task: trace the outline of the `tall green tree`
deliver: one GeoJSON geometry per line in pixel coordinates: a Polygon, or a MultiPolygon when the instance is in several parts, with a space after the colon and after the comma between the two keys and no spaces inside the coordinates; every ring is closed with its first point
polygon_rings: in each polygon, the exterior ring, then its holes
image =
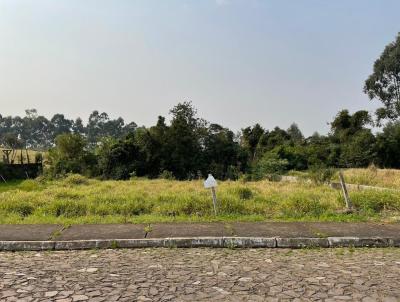
{"type": "Polygon", "coordinates": [[[364,92],[367,93],[370,99],[377,99],[383,103],[383,107],[378,109],[376,113],[379,121],[383,119],[389,119],[394,120],[400,117],[400,32],[395,41],[387,45],[379,58],[375,61],[372,74],[368,78],[365,83],[364,92]]]}
{"type": "Polygon", "coordinates": [[[172,116],[171,124],[168,130],[167,139],[167,148],[169,157],[165,164],[167,170],[172,172],[177,179],[182,179],[193,178],[197,176],[199,170],[201,158],[201,152],[202,148],[200,142],[201,132],[204,131],[204,121],[203,121],[197,117],[197,111],[194,107],[191,102],[183,102],[175,106],[170,112],[172,116]]]}
{"type": "Polygon", "coordinates": [[[297,143],[299,144],[303,142],[304,140],[304,136],[296,123],[292,123],[288,129],[286,131],[290,138],[293,143],[297,143]]]}
{"type": "Polygon", "coordinates": [[[253,127],[249,127],[242,129],[242,145],[249,153],[249,157],[250,161],[254,161],[260,156],[262,156],[263,147],[265,147],[266,143],[266,136],[267,134],[265,130],[261,125],[257,123],[253,127]]]}
{"type": "Polygon", "coordinates": [[[127,179],[137,171],[137,166],[140,159],[139,149],[135,141],[135,133],[131,132],[122,139],[115,141],[109,138],[103,138],[101,143],[97,151],[100,157],[99,160],[99,167],[101,176],[108,179],[119,179],[117,180],[127,179]]]}
{"type": "Polygon", "coordinates": [[[358,132],[364,130],[367,126],[372,124],[372,120],[368,112],[369,111],[362,110],[358,111],[351,115],[347,109],[340,111],[335,117],[332,123],[330,123],[331,127],[331,135],[340,142],[345,142],[354,135],[358,132]]]}
{"type": "Polygon", "coordinates": [[[396,168],[400,168],[400,120],[395,122],[389,122],[383,129],[382,133],[378,133],[377,138],[377,161],[379,166],[389,168],[389,167],[396,168]]]}
{"type": "Polygon", "coordinates": [[[52,130],[52,134],[54,138],[61,134],[68,133],[72,131],[73,124],[74,124],[73,120],[66,119],[64,115],[62,114],[55,114],[50,121],[52,125],[51,124],[52,130]]]}
{"type": "Polygon", "coordinates": [[[341,110],[336,116],[331,124],[330,146],[331,152],[330,157],[336,159],[333,165],[345,167],[364,167],[374,162],[376,153],[375,150],[375,138],[371,131],[367,126],[371,124],[372,120],[368,112],[364,110],[358,111],[351,115],[348,110],[341,110]]]}
{"type": "Polygon", "coordinates": [[[219,179],[236,179],[244,164],[240,155],[240,146],[234,139],[234,133],[228,129],[216,124],[210,124],[207,129],[207,133],[204,138],[204,143],[203,158],[202,160],[203,166],[202,170],[204,175],[211,173],[219,179]]]}

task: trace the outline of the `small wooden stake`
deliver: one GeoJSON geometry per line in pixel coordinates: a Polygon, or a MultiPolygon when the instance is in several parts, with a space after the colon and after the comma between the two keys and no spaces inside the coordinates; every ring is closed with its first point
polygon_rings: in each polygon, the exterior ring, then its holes
{"type": "Polygon", "coordinates": [[[345,183],[344,178],[342,171],[339,171],[339,176],[342,190],[345,200],[346,204],[346,208],[351,211],[352,211],[353,206],[349,196],[348,193],[347,188],[345,183]]]}
{"type": "Polygon", "coordinates": [[[217,215],[217,201],[215,187],[211,187],[213,201],[214,211],[215,215],[217,215]]]}

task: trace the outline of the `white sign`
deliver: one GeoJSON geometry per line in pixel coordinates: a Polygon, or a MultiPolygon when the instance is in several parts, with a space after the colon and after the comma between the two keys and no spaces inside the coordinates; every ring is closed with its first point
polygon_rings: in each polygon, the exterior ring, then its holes
{"type": "Polygon", "coordinates": [[[204,187],[207,188],[213,188],[217,187],[217,182],[214,177],[210,174],[209,174],[207,179],[204,182],[204,187]]]}

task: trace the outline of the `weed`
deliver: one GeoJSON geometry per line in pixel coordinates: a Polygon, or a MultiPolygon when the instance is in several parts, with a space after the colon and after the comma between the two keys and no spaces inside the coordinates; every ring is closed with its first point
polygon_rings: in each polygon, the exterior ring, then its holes
{"type": "Polygon", "coordinates": [[[235,242],[234,244],[234,240],[228,240],[227,243],[227,248],[231,250],[235,249],[236,247],[235,242]]]}
{"type": "Polygon", "coordinates": [[[50,237],[49,240],[53,240],[60,236],[62,232],[59,230],[57,230],[53,232],[50,237]]]}
{"type": "Polygon", "coordinates": [[[253,193],[251,189],[247,187],[238,187],[236,190],[238,197],[242,200],[248,200],[252,198],[253,197],[253,193]]]}
{"type": "Polygon", "coordinates": [[[3,209],[7,212],[12,213],[14,213],[20,216],[21,217],[26,217],[30,215],[34,212],[35,208],[33,204],[31,202],[21,201],[22,202],[14,203],[7,203],[3,205],[3,209]]]}
{"type": "Polygon", "coordinates": [[[342,248],[336,248],[335,250],[335,254],[338,256],[343,256],[344,254],[344,249],[342,248]]]}
{"type": "Polygon", "coordinates": [[[328,234],[318,230],[311,230],[314,235],[319,238],[327,238],[329,235],[328,234]]]}
{"type": "Polygon", "coordinates": [[[113,249],[117,249],[119,246],[117,241],[113,240],[112,242],[111,240],[110,248],[113,249]]]}
{"type": "Polygon", "coordinates": [[[144,227],[144,231],[145,233],[149,233],[153,231],[153,229],[151,225],[149,223],[148,225],[144,227]]]}

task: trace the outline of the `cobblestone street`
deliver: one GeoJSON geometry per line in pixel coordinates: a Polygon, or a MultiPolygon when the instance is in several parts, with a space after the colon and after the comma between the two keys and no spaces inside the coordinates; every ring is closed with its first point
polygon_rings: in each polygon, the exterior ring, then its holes
{"type": "Polygon", "coordinates": [[[163,249],[154,249],[69,251],[59,252],[32,252],[0,253],[0,281],[1,301],[182,301],[319,301],[353,300],[358,301],[400,301],[400,249],[311,249],[297,250],[275,249],[163,249]]]}

